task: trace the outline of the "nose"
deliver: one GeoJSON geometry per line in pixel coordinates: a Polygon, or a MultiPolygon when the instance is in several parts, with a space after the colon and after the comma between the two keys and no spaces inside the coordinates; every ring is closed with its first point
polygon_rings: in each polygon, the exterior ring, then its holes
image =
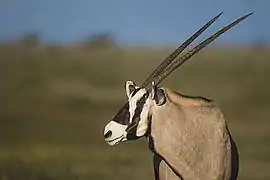
{"type": "Polygon", "coordinates": [[[110,130],[104,135],[105,139],[110,138],[112,135],[112,131],[110,130]]]}

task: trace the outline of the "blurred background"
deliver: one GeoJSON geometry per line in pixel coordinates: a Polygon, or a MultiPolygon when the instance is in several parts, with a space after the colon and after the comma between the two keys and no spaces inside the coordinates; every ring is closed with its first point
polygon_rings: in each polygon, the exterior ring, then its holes
{"type": "Polygon", "coordinates": [[[152,157],[145,139],[124,143],[112,148],[103,141],[103,127],[126,101],[124,86],[126,80],[133,80],[138,84],[168,55],[182,42],[201,27],[205,23],[220,12],[224,12],[223,16],[204,33],[195,43],[199,42],[240,16],[250,12],[256,13],[229,31],[172,74],[162,85],[179,91],[184,94],[199,95],[214,99],[223,111],[232,134],[239,147],[240,155],[240,169],[239,180],[270,179],[270,93],[269,79],[270,75],[270,10],[270,1],[266,0],[203,0],[193,0],[147,1],[139,0],[135,1],[53,0],[42,1],[24,0],[2,0],[0,4],[0,155],[0,180],[7,180],[42,180],[72,180],[79,179],[118,180],[153,179],[152,157]]]}

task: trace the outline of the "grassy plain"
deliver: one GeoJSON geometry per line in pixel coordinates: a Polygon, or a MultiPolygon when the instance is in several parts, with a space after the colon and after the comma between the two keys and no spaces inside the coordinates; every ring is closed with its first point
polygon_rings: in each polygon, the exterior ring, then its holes
{"type": "MultiPolygon", "coordinates": [[[[125,101],[124,84],[126,80],[133,80],[140,84],[146,75],[150,73],[157,64],[171,52],[174,48],[130,48],[126,49],[116,48],[59,47],[39,47],[31,48],[16,44],[1,44],[0,49],[0,174],[0,180],[35,179],[49,180],[54,179],[70,180],[75,179],[118,180],[153,179],[151,154],[144,138],[135,142],[129,142],[110,148],[103,140],[103,127],[110,120],[125,101]]],[[[186,94],[199,95],[214,99],[223,110],[229,126],[240,150],[240,180],[257,180],[270,179],[270,86],[269,82],[270,74],[270,54],[261,49],[238,47],[211,47],[195,56],[192,60],[176,71],[162,84],[186,94]]]]}

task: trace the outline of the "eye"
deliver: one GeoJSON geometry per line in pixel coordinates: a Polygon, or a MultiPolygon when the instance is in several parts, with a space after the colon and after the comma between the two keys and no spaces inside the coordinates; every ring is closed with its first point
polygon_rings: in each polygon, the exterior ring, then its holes
{"type": "Polygon", "coordinates": [[[148,93],[144,94],[142,99],[146,100],[148,97],[148,93]]]}
{"type": "Polygon", "coordinates": [[[143,95],[141,99],[137,102],[139,104],[137,105],[141,105],[144,104],[146,100],[148,97],[148,93],[147,93],[143,95]]]}
{"type": "Polygon", "coordinates": [[[144,103],[144,101],[145,101],[143,97],[137,102],[138,104],[139,105],[140,105],[144,103]]]}

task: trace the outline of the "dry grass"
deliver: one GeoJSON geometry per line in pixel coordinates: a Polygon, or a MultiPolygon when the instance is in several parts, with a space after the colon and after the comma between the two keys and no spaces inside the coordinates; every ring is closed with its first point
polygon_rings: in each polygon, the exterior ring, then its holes
{"type": "MultiPolygon", "coordinates": [[[[129,79],[135,80],[139,84],[158,62],[165,58],[172,49],[105,49],[90,49],[74,47],[66,48],[47,48],[31,49],[15,44],[13,45],[0,45],[0,78],[1,82],[0,105],[0,176],[4,179],[111,179],[130,179],[153,179],[151,159],[151,154],[148,150],[146,141],[142,139],[136,142],[130,142],[114,147],[109,147],[104,141],[102,135],[103,127],[112,117],[125,100],[124,91],[124,82],[129,79]]],[[[164,84],[168,87],[179,90],[183,93],[206,96],[215,100],[223,110],[240,150],[241,166],[240,179],[270,179],[270,127],[270,115],[269,111],[270,103],[270,87],[268,78],[270,77],[270,54],[262,50],[249,48],[214,49],[212,48],[200,53],[182,68],[169,77],[164,84]]]]}

